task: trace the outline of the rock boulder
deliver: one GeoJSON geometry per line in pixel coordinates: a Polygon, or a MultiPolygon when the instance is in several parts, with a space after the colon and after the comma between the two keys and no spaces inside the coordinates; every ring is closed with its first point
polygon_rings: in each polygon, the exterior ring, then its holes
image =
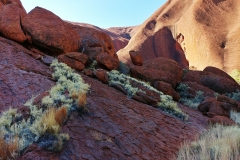
{"type": "Polygon", "coordinates": [[[38,7],[37,7],[28,13],[28,14],[22,21],[22,25],[23,29],[27,36],[29,42],[37,45],[43,48],[48,50],[54,54],[64,53],[71,52],[79,51],[81,39],[80,38],[76,31],[71,28],[68,23],[64,22],[63,20],[53,13],[45,9],[38,7]]]}

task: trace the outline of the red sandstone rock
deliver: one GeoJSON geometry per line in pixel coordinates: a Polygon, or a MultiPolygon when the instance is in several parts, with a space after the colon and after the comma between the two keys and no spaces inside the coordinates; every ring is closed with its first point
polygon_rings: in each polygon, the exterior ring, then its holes
{"type": "MultiPolygon", "coordinates": [[[[146,60],[153,59],[159,57],[163,57],[174,60],[178,62],[182,68],[188,68],[188,62],[186,59],[184,52],[181,47],[178,43],[179,42],[175,41],[170,30],[166,27],[162,28],[155,32],[151,35],[147,35],[143,37],[139,35],[145,33],[140,33],[140,30],[142,30],[142,27],[139,28],[139,33],[137,32],[135,36],[140,36],[138,40],[134,42],[135,38],[131,39],[128,45],[123,49],[119,51],[118,52],[119,59],[123,61],[130,61],[130,57],[128,54],[129,51],[134,50],[139,52],[142,56],[144,61],[146,60]]],[[[144,30],[154,30],[155,26],[157,22],[155,20],[151,20],[145,27],[144,30]]]]}
{"type": "Polygon", "coordinates": [[[143,80],[149,82],[153,85],[156,81],[162,81],[171,84],[174,89],[177,83],[177,82],[174,75],[166,71],[159,70],[155,69],[147,69],[141,66],[131,66],[131,76],[135,78],[143,80]]]}
{"type": "Polygon", "coordinates": [[[209,119],[208,122],[208,123],[212,125],[219,124],[230,126],[231,125],[236,125],[236,123],[232,120],[224,116],[214,116],[214,117],[209,119]]]}
{"type": "MultiPolygon", "coordinates": [[[[158,159],[167,160],[177,152],[182,142],[187,138],[192,141],[196,134],[203,130],[207,124],[207,118],[203,116],[198,112],[183,106],[180,107],[189,115],[189,123],[184,122],[148,105],[143,104],[130,99],[126,96],[112,88],[93,79],[82,75],[85,82],[91,85],[91,91],[87,96],[87,107],[90,113],[80,115],[74,111],[69,119],[63,127],[61,132],[69,134],[70,140],[63,146],[63,150],[57,153],[45,150],[35,144],[26,149],[19,158],[23,160],[30,159],[68,159],[68,157],[79,157],[79,159],[99,157],[99,159],[103,159],[120,158],[124,159],[128,158],[133,159],[158,159]],[[142,148],[147,150],[141,152],[142,148]]],[[[0,60],[1,75],[0,88],[0,101],[1,111],[6,109],[10,106],[17,107],[32,97],[50,89],[54,85],[53,81],[49,79],[49,74],[51,77],[51,72],[50,68],[44,65],[31,56],[33,53],[18,44],[0,37],[0,53],[2,58],[0,60]],[[8,60],[8,64],[4,63],[8,60]]]]}
{"type": "Polygon", "coordinates": [[[172,96],[175,101],[178,101],[180,99],[180,95],[172,88],[171,84],[160,81],[156,81],[154,84],[154,88],[155,88],[160,91],[167,95],[168,95],[172,96]]]}
{"type": "Polygon", "coordinates": [[[137,92],[132,98],[137,101],[147,104],[152,105],[150,106],[158,107],[158,103],[160,102],[160,98],[159,96],[157,97],[153,97],[148,95],[141,92],[137,92]]]}
{"type": "Polygon", "coordinates": [[[183,82],[196,82],[202,85],[211,89],[212,90],[217,92],[221,94],[233,92],[240,89],[240,86],[235,82],[227,78],[225,78],[221,76],[214,74],[210,72],[202,71],[189,71],[188,74],[187,72],[183,78],[183,82]]]}
{"type": "Polygon", "coordinates": [[[182,78],[183,71],[180,65],[175,61],[167,58],[160,57],[150,60],[147,61],[142,65],[146,68],[148,68],[160,70],[168,72],[174,75],[177,82],[180,82],[182,78]]]}
{"type": "Polygon", "coordinates": [[[230,108],[226,109],[223,109],[221,105],[222,103],[216,100],[216,98],[207,98],[206,100],[201,103],[198,107],[198,108],[203,114],[207,114],[208,112],[213,113],[216,115],[230,117],[230,108]]]}
{"type": "Polygon", "coordinates": [[[60,18],[51,12],[45,9],[38,7],[36,7],[30,12],[28,14],[22,21],[22,26],[28,38],[28,41],[46,49],[50,50],[53,54],[72,52],[78,51],[80,47],[80,42],[81,40],[79,36],[76,31],[71,28],[69,24],[65,22],[60,18]]]}
{"type": "MultiPolygon", "coordinates": [[[[80,114],[73,112],[69,119],[63,127],[62,132],[69,134],[70,138],[68,142],[63,146],[63,150],[57,153],[44,150],[35,143],[26,149],[19,158],[23,160],[30,159],[67,159],[71,158],[80,159],[113,159],[155,159],[168,160],[177,152],[182,142],[186,139],[193,140],[196,134],[206,127],[206,118],[196,111],[183,106],[179,106],[188,113],[190,123],[186,123],[150,106],[140,103],[130,99],[121,93],[86,76],[82,75],[86,83],[91,84],[91,91],[87,96],[87,107],[89,110],[89,114],[80,114]]],[[[44,65],[39,61],[35,60],[35,54],[16,43],[0,37],[0,53],[1,57],[0,62],[1,73],[0,78],[0,101],[1,111],[11,106],[16,107],[23,103],[34,95],[41,93],[50,89],[54,84],[51,78],[51,72],[50,68],[44,65]]],[[[143,97],[151,100],[152,95],[148,94],[148,97],[143,97]]],[[[64,56],[70,59],[70,57],[64,56]]]]}
{"type": "Polygon", "coordinates": [[[59,62],[65,63],[66,64],[72,68],[77,70],[81,71],[85,69],[85,66],[82,62],[68,56],[63,54],[64,55],[60,55],[57,57],[59,62]]]}
{"type": "Polygon", "coordinates": [[[125,47],[128,43],[130,39],[134,34],[136,31],[138,27],[139,26],[132,26],[128,27],[115,27],[107,28],[105,31],[104,29],[105,33],[106,33],[111,37],[114,43],[115,51],[116,52],[125,47]]]}
{"type": "Polygon", "coordinates": [[[1,72],[0,77],[0,112],[6,110],[11,106],[14,108],[17,108],[23,104],[28,100],[37,95],[47,90],[55,84],[53,83],[50,68],[34,58],[34,53],[33,53],[17,43],[7,39],[0,37],[0,68],[1,72]]]}
{"type": "Polygon", "coordinates": [[[19,159],[21,160],[46,158],[51,159],[68,159],[68,157],[77,157],[80,159],[86,159],[98,157],[100,159],[110,159],[114,158],[119,159],[119,157],[123,159],[154,159],[169,160],[178,150],[184,139],[193,140],[196,134],[203,130],[207,125],[207,117],[201,115],[201,113],[188,107],[180,106],[189,116],[189,123],[183,122],[157,109],[130,99],[127,96],[116,90],[91,78],[87,77],[83,75],[84,81],[91,85],[91,91],[87,96],[87,107],[90,113],[91,114],[84,114],[80,116],[78,113],[73,112],[69,119],[63,127],[62,132],[69,134],[70,139],[64,146],[62,151],[57,153],[44,150],[35,145],[28,148],[19,159]],[[142,148],[147,149],[142,153],[142,148]]]}
{"type": "Polygon", "coordinates": [[[119,60],[113,57],[112,57],[109,55],[105,53],[101,53],[103,54],[99,54],[96,58],[96,60],[97,62],[105,67],[110,70],[116,70],[119,66],[119,62],[120,64],[119,60]]]}
{"type": "Polygon", "coordinates": [[[85,54],[78,52],[71,52],[67,53],[64,55],[70,58],[74,59],[84,64],[85,65],[86,64],[88,60],[88,56],[85,54]]]}
{"type": "Polygon", "coordinates": [[[23,32],[21,26],[21,19],[23,19],[26,15],[26,11],[12,4],[8,4],[1,7],[0,8],[0,17],[1,21],[0,26],[0,32],[6,37],[15,41],[22,43],[26,40],[27,40],[27,38],[23,32]]]}
{"type": "Polygon", "coordinates": [[[213,73],[228,79],[232,81],[237,84],[237,82],[229,75],[225,72],[220,69],[219,69],[215,67],[210,66],[206,67],[203,71],[205,71],[213,73]]]}
{"type": "Polygon", "coordinates": [[[91,77],[93,76],[93,71],[90,69],[85,69],[84,72],[85,75],[91,77]]]}
{"type": "Polygon", "coordinates": [[[104,53],[103,47],[99,46],[100,47],[85,47],[83,51],[85,55],[86,54],[88,56],[91,61],[95,60],[99,53],[100,54],[104,53]]]}
{"type": "Polygon", "coordinates": [[[214,91],[206,87],[195,82],[182,82],[182,84],[185,84],[189,86],[190,87],[187,92],[189,94],[187,95],[193,98],[195,97],[197,92],[200,91],[204,92],[203,93],[203,96],[206,97],[214,97],[214,93],[215,93],[214,91]]]}
{"type": "Polygon", "coordinates": [[[143,62],[142,56],[138,53],[140,52],[130,51],[129,52],[129,53],[131,60],[133,64],[138,66],[142,66],[143,62]]]}
{"type": "Polygon", "coordinates": [[[4,5],[11,4],[16,6],[24,10],[25,14],[26,12],[20,0],[1,0],[4,5]]]}
{"type": "Polygon", "coordinates": [[[72,22],[68,22],[71,26],[72,30],[73,28],[81,38],[81,41],[83,49],[83,52],[84,54],[87,49],[88,48],[97,47],[101,47],[103,53],[105,52],[109,54],[110,56],[114,57],[115,53],[116,55],[113,42],[111,38],[108,34],[104,33],[104,30],[98,27],[88,24],[72,22]]]}
{"type": "Polygon", "coordinates": [[[97,69],[93,72],[94,74],[97,78],[99,80],[103,83],[108,84],[108,75],[106,71],[102,69],[97,69]]]}
{"type": "Polygon", "coordinates": [[[136,78],[141,79],[145,81],[149,81],[152,85],[156,82],[154,81],[163,81],[172,85],[173,88],[175,88],[177,83],[181,81],[182,73],[183,73],[182,69],[178,64],[178,63],[172,60],[165,58],[160,57],[155,59],[146,61],[143,65],[144,66],[134,66],[132,65],[130,66],[131,70],[131,76],[135,77],[136,78]]]}

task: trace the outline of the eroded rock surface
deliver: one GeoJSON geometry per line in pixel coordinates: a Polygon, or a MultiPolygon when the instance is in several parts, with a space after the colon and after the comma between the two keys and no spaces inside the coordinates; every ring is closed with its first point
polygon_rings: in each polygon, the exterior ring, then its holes
{"type": "Polygon", "coordinates": [[[152,107],[135,101],[128,98],[118,91],[95,80],[85,76],[82,77],[91,85],[91,91],[87,97],[87,107],[89,111],[89,114],[79,115],[75,113],[71,116],[67,123],[63,128],[63,131],[69,133],[70,139],[66,144],[60,153],[54,153],[43,150],[33,144],[24,154],[20,159],[100,159],[98,160],[107,159],[154,159],[169,160],[176,151],[177,153],[180,143],[185,139],[191,139],[198,131],[203,129],[207,123],[207,118],[201,115],[201,113],[189,108],[181,106],[186,112],[190,116],[189,123],[183,122],[152,107]]]}
{"type": "Polygon", "coordinates": [[[49,68],[39,61],[36,60],[31,56],[32,52],[26,49],[20,45],[14,42],[1,37],[0,40],[0,56],[1,54],[0,63],[0,111],[3,111],[9,108],[10,106],[15,107],[19,107],[33,96],[35,96],[45,91],[50,89],[50,88],[54,83],[51,78],[51,72],[49,68]]]}

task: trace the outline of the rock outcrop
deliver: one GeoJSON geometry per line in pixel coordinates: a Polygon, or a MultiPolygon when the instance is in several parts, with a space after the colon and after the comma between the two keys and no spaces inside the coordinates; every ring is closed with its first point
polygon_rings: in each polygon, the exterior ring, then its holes
{"type": "Polygon", "coordinates": [[[0,17],[1,21],[0,28],[0,32],[6,37],[15,41],[22,43],[26,40],[27,40],[27,38],[22,30],[21,25],[21,19],[23,19],[26,15],[27,14],[25,10],[13,4],[9,4],[5,5],[4,4],[1,8],[0,6],[0,17]]]}
{"type": "Polygon", "coordinates": [[[66,64],[72,68],[77,70],[79,71],[83,71],[81,70],[85,69],[85,64],[86,64],[88,60],[88,56],[82,53],[76,52],[71,52],[69,53],[63,54],[58,56],[57,58],[59,62],[62,62],[66,64]]]}
{"type": "Polygon", "coordinates": [[[22,21],[22,25],[24,32],[25,32],[29,42],[48,50],[50,50],[54,55],[58,54],[70,52],[78,52],[81,46],[80,44],[81,40],[76,31],[72,29],[70,25],[53,13],[45,9],[38,7],[36,7],[26,15],[24,19],[22,21]]]}
{"type": "Polygon", "coordinates": [[[113,57],[117,57],[115,52],[114,45],[114,44],[110,36],[104,32],[104,30],[100,28],[93,25],[83,23],[69,22],[68,23],[72,25],[71,26],[77,33],[81,39],[82,48],[82,52],[88,54],[95,54],[97,57],[97,54],[102,53],[107,53],[111,56],[113,57]],[[99,48],[100,46],[100,50],[99,48]],[[97,48],[97,52],[96,50],[97,48]]]}
{"type": "MultiPolygon", "coordinates": [[[[130,41],[136,41],[121,51],[128,50],[132,46],[134,51],[139,52],[144,59],[139,66],[121,63],[114,51],[114,44],[111,37],[95,26],[66,22],[49,11],[38,7],[32,10],[28,15],[24,15],[25,11],[19,0],[2,0],[0,4],[1,20],[3,21],[0,25],[13,25],[0,31],[6,38],[0,37],[0,113],[11,107],[18,109],[18,113],[23,113],[22,118],[27,118],[31,116],[30,109],[22,104],[33,97],[37,96],[33,103],[40,107],[41,99],[49,94],[49,89],[55,85],[49,65],[53,59],[53,56],[47,55],[39,50],[46,50],[48,54],[58,55],[58,60],[67,64],[77,70],[75,73],[81,75],[85,82],[91,86],[90,91],[84,96],[87,102],[85,108],[88,112],[81,112],[77,109],[73,109],[66,122],[62,124],[61,133],[67,133],[70,137],[68,141],[59,152],[47,150],[37,142],[29,146],[20,153],[18,159],[22,160],[31,159],[123,159],[154,159],[169,160],[175,155],[184,140],[193,140],[197,134],[206,128],[209,123],[222,123],[226,125],[236,124],[230,118],[230,111],[240,112],[240,102],[219,94],[216,99],[214,91],[223,94],[235,91],[240,88],[238,84],[222,70],[212,67],[208,67],[203,71],[189,71],[183,76],[183,68],[188,66],[183,50],[179,44],[185,42],[184,34],[178,34],[177,40],[173,40],[173,24],[180,24],[182,15],[188,12],[198,1],[200,7],[205,3],[213,4],[225,10],[229,2],[221,1],[205,1],[175,0],[169,1],[139,28],[130,41]],[[157,89],[173,97],[176,102],[181,96],[174,90],[181,81],[190,86],[188,93],[189,97],[194,96],[199,89],[207,98],[198,106],[198,110],[187,107],[172,101],[170,97],[162,94],[157,89]],[[83,71],[88,77],[79,72],[83,70],[89,59],[96,59],[100,67],[110,70],[117,69],[126,74],[130,72],[132,76],[124,79],[122,74],[117,77],[117,71],[108,72],[102,69],[93,70],[89,69],[83,71]],[[189,116],[187,123],[180,118],[167,112],[167,107],[179,109],[189,116]],[[161,104],[171,102],[165,109],[156,108],[161,104]],[[132,78],[133,77],[147,81],[151,85],[132,78]],[[18,27],[22,24],[24,32],[18,27]],[[178,13],[171,8],[178,8],[178,13]],[[93,79],[94,75],[99,80],[93,79]],[[8,12],[14,13],[8,16],[8,12]],[[28,46],[30,50],[22,46],[28,46]],[[16,31],[14,36],[12,30],[16,31]],[[159,57],[160,55],[168,58],[159,57]],[[150,46],[149,50],[145,48],[150,46]],[[156,88],[154,90],[150,85],[156,88]]],[[[76,75],[69,75],[68,80],[77,80],[76,75]]],[[[204,17],[200,17],[199,22],[205,22],[204,17]]],[[[232,4],[240,4],[233,0],[232,4]]],[[[70,94],[67,90],[62,94],[70,94]]],[[[71,85],[71,90],[76,86],[71,85]]],[[[9,127],[14,125],[8,123],[9,127]]],[[[228,9],[226,12],[232,13],[228,9]]],[[[65,72],[61,75],[69,73],[65,72]]]]}
{"type": "Polygon", "coordinates": [[[142,56],[144,60],[154,59],[155,58],[159,57],[163,57],[175,60],[176,61],[180,64],[182,68],[188,68],[188,61],[186,60],[184,52],[181,47],[179,43],[175,40],[174,39],[170,30],[166,27],[160,29],[152,35],[142,35],[146,32],[150,32],[154,30],[155,29],[156,21],[152,21],[146,26],[143,30],[142,25],[139,29],[134,36],[130,41],[128,45],[117,53],[120,59],[121,60],[125,62],[130,62],[130,60],[129,51],[133,50],[140,53],[142,56]],[[144,30],[145,32],[141,31],[144,30]],[[140,32],[139,34],[137,33],[140,32]]]}
{"type": "Polygon", "coordinates": [[[237,90],[240,90],[240,86],[234,80],[215,74],[211,72],[203,71],[189,71],[183,78],[183,82],[195,82],[199,84],[209,88],[212,90],[221,94],[229,93],[234,92],[237,90]]]}
{"type": "Polygon", "coordinates": [[[235,69],[240,69],[240,64],[238,63],[239,55],[239,49],[238,44],[240,40],[239,32],[240,24],[238,20],[237,20],[240,14],[240,1],[236,0],[205,0],[207,1],[197,0],[194,1],[190,0],[172,0],[167,2],[161,7],[139,27],[135,34],[131,39],[126,47],[118,52],[119,58],[129,62],[128,52],[131,50],[139,51],[143,56],[143,57],[148,59],[160,56],[165,56],[167,55],[171,58],[175,58],[176,61],[181,62],[186,62],[182,59],[177,59],[178,56],[183,58],[186,54],[186,58],[189,62],[189,66],[194,66],[198,69],[202,70],[207,66],[213,66],[221,69],[229,73],[230,72],[235,69]],[[172,44],[170,49],[166,46],[161,48],[161,37],[164,37],[165,45],[173,41],[171,35],[172,34],[174,39],[178,42],[174,48],[172,44]],[[180,43],[183,50],[179,51],[180,43]],[[164,47],[165,51],[162,50],[164,47]]]}

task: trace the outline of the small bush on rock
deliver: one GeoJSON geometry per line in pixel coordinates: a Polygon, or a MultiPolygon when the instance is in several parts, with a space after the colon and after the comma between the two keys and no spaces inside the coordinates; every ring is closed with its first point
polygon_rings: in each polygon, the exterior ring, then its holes
{"type": "Polygon", "coordinates": [[[206,98],[203,94],[205,94],[201,91],[196,92],[196,94],[194,98],[190,96],[189,97],[188,90],[191,88],[188,85],[184,84],[180,84],[179,86],[178,84],[176,91],[177,89],[177,91],[180,95],[181,98],[180,98],[179,102],[183,104],[192,108],[193,108],[197,109],[198,105],[203,102],[206,98]]]}
{"type": "Polygon", "coordinates": [[[72,111],[77,109],[76,106],[81,103],[81,107],[85,107],[86,103],[86,93],[89,89],[89,85],[84,83],[84,82],[80,75],[76,74],[72,69],[65,64],[59,63],[55,59],[50,66],[53,70],[53,76],[56,81],[56,85],[49,90],[49,95],[42,99],[42,102],[40,108],[32,103],[36,97],[34,97],[27,101],[24,105],[30,109],[30,115],[27,120],[23,119],[21,114],[17,113],[17,109],[13,109],[11,108],[7,111],[1,113],[0,119],[0,131],[3,136],[0,139],[0,143],[9,148],[9,149],[6,148],[4,153],[0,147],[0,154],[8,157],[3,159],[11,159],[10,155],[15,157],[15,153],[23,152],[23,150],[33,143],[37,143],[44,148],[49,149],[55,151],[60,151],[62,148],[64,142],[69,139],[69,135],[60,132],[60,128],[71,112],[72,111]],[[9,137],[14,137],[11,139],[7,138],[9,137]],[[19,137],[16,140],[15,137],[19,137]]]}
{"type": "Polygon", "coordinates": [[[12,136],[4,138],[4,136],[2,135],[0,135],[0,158],[1,160],[5,160],[16,159],[16,158],[19,154],[19,150],[18,137],[12,137],[12,136]]]}
{"type": "Polygon", "coordinates": [[[141,85],[149,90],[156,92],[160,97],[161,102],[158,103],[158,108],[164,111],[181,119],[186,120],[187,120],[188,116],[178,107],[176,102],[174,102],[171,96],[167,95],[165,95],[161,92],[152,87],[151,85],[147,83],[136,79],[126,75],[122,74],[115,70],[111,70],[113,71],[108,72],[109,80],[109,85],[113,86],[117,84],[122,86],[126,90],[129,97],[130,97],[134,96],[137,92],[141,92],[146,94],[145,92],[138,88],[132,86],[131,82],[137,83],[141,85]]]}
{"type": "Polygon", "coordinates": [[[232,99],[240,102],[240,91],[238,90],[235,92],[234,92],[226,94],[226,96],[232,99]]]}

